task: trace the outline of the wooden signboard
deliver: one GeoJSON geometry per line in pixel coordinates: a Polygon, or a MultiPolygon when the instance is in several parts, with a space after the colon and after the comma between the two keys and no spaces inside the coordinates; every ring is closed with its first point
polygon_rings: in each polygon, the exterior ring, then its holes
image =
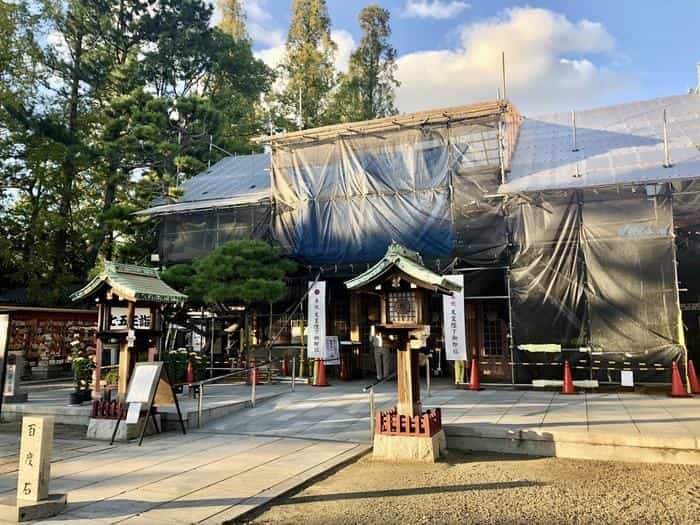
{"type": "Polygon", "coordinates": [[[339,338],[336,336],[327,336],[326,339],[325,360],[325,364],[330,365],[340,365],[340,349],[339,338]]]}
{"type": "MultiPolygon", "coordinates": [[[[149,362],[147,363],[136,363],[133,372],[128,388],[126,399],[127,407],[126,424],[138,423],[142,409],[145,407],[146,415],[141,426],[139,441],[139,447],[143,440],[149,417],[152,417],[157,429],[153,408],[161,406],[175,406],[183,434],[186,432],[176,395],[167,374],[167,370],[162,362],[149,362]]],[[[120,421],[118,418],[113,433],[111,443],[114,441],[120,421]]]]}

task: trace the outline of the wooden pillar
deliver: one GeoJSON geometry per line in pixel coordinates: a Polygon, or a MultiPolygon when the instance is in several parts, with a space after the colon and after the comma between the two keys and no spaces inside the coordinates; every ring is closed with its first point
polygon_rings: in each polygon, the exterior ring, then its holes
{"type": "Polygon", "coordinates": [[[360,294],[351,292],[350,295],[350,341],[357,342],[361,341],[360,332],[361,303],[360,294]]]}
{"type": "Polygon", "coordinates": [[[154,339],[153,343],[148,349],[148,362],[153,362],[155,361],[158,350],[160,343],[160,336],[155,336],[154,339]]]}
{"type": "Polygon", "coordinates": [[[93,376],[92,399],[102,399],[101,378],[102,359],[103,349],[103,343],[102,339],[98,335],[96,339],[95,367],[93,371],[93,376]]]}
{"type": "Polygon", "coordinates": [[[406,342],[404,351],[397,351],[397,367],[398,399],[397,410],[398,414],[413,417],[421,414],[420,389],[418,370],[418,352],[410,349],[408,341],[406,342]]]}
{"type": "MultiPolygon", "coordinates": [[[[131,366],[132,355],[126,336],[120,341],[119,358],[118,399],[123,402],[125,400],[128,386],[128,383],[131,366]]],[[[134,325],[134,319],[135,305],[133,302],[129,302],[127,306],[127,331],[133,330],[134,325]]]]}
{"type": "Polygon", "coordinates": [[[102,396],[101,386],[100,382],[102,362],[103,344],[100,334],[103,331],[104,319],[107,315],[106,306],[104,303],[100,303],[98,307],[98,318],[96,330],[96,350],[94,362],[95,363],[95,367],[93,371],[92,392],[92,399],[100,399],[102,396]]]}

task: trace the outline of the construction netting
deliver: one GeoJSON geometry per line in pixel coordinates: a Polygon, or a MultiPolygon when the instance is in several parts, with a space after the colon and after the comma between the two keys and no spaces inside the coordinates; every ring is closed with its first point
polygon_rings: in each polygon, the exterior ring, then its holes
{"type": "Polygon", "coordinates": [[[355,135],[349,132],[324,140],[273,146],[272,192],[276,208],[273,220],[273,234],[286,250],[300,260],[316,265],[333,264],[371,263],[381,258],[392,240],[421,253],[424,259],[458,256],[475,263],[491,265],[503,257],[507,243],[505,222],[498,203],[491,204],[484,196],[495,193],[501,181],[500,167],[502,158],[514,143],[513,126],[501,128],[502,115],[497,112],[477,122],[449,122],[405,128],[401,126],[375,133],[355,135]]]}
{"type": "Polygon", "coordinates": [[[575,377],[595,379],[607,382],[619,382],[621,369],[634,369],[638,381],[668,378],[668,364],[683,354],[683,339],[675,264],[672,200],[666,192],[647,192],[637,189],[594,190],[530,195],[513,198],[507,207],[513,243],[510,279],[513,334],[515,357],[517,382],[528,382],[532,379],[556,377],[563,359],[568,359],[574,368],[575,377]]]}
{"type": "Polygon", "coordinates": [[[271,212],[270,204],[257,204],[219,209],[208,209],[198,212],[164,215],[161,222],[161,233],[159,237],[159,251],[165,264],[189,262],[197,258],[208,256],[217,246],[234,239],[259,239],[268,237],[271,212]]]}
{"type": "Polygon", "coordinates": [[[375,263],[393,241],[421,253],[425,261],[436,261],[440,271],[450,272],[458,268],[483,271],[466,273],[465,294],[468,301],[494,301],[498,308],[508,310],[515,382],[560,378],[562,361],[570,361],[576,378],[620,383],[622,369],[633,370],[637,381],[668,380],[670,362],[684,355],[684,338],[676,270],[677,249],[674,232],[674,214],[685,223],[695,218],[700,189],[687,186],[684,197],[674,202],[673,193],[679,189],[665,184],[629,184],[608,189],[589,188],[498,194],[517,135],[519,117],[502,107],[473,120],[444,121],[359,131],[351,126],[345,131],[311,130],[273,143],[272,161],[272,236],[291,255],[311,266],[375,263]],[[507,290],[496,284],[493,269],[507,272],[507,290]]]}

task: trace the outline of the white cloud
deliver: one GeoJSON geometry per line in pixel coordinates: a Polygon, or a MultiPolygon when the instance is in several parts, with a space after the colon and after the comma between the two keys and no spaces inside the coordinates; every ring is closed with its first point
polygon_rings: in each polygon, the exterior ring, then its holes
{"type": "Polygon", "coordinates": [[[254,52],[254,56],[262,61],[271,68],[275,68],[281,63],[284,56],[285,50],[284,43],[276,46],[267,48],[254,52]]]}
{"type": "Polygon", "coordinates": [[[275,47],[285,44],[285,33],[280,29],[266,27],[255,22],[247,22],[247,30],[254,43],[255,44],[260,45],[266,48],[275,47]]]}
{"type": "Polygon", "coordinates": [[[248,20],[257,21],[265,21],[273,18],[268,10],[266,0],[244,0],[243,7],[245,13],[248,20]]]}
{"type": "Polygon", "coordinates": [[[350,56],[356,47],[355,41],[351,33],[342,29],[331,29],[331,38],[337,44],[337,49],[335,59],[335,65],[337,70],[343,72],[347,72],[349,65],[350,56]]]}
{"type": "Polygon", "coordinates": [[[445,19],[454,17],[470,5],[463,1],[454,0],[450,1],[438,0],[408,0],[403,12],[403,16],[407,17],[445,19]]]}
{"type": "Polygon", "coordinates": [[[496,18],[462,27],[460,31],[460,44],[454,49],[445,49],[412,53],[399,58],[397,76],[402,83],[397,92],[397,106],[404,112],[433,107],[455,105],[494,99],[501,84],[501,51],[505,52],[507,96],[522,112],[535,113],[555,111],[597,104],[610,94],[629,86],[631,80],[619,72],[594,64],[591,55],[608,54],[614,52],[614,39],[601,24],[588,21],[571,22],[565,16],[546,9],[528,8],[506,9],[496,18]]]}

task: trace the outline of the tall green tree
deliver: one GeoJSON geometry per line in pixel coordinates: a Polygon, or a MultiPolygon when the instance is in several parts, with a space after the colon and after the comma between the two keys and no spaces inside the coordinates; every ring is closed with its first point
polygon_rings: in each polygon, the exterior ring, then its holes
{"type": "Polygon", "coordinates": [[[395,89],[400,83],[395,79],[396,65],[396,51],[390,41],[391,32],[389,11],[375,4],[363,8],[359,15],[359,21],[363,35],[358,47],[351,55],[348,72],[340,77],[338,88],[334,94],[330,112],[339,121],[352,121],[367,120],[389,116],[397,113],[395,105],[395,89]]]}
{"type": "Polygon", "coordinates": [[[330,34],[330,18],[325,0],[294,0],[292,7],[292,18],[286,42],[286,52],[281,67],[282,78],[285,86],[280,98],[283,115],[300,128],[306,128],[324,124],[325,120],[329,94],[335,84],[334,58],[337,47],[330,34]]]}
{"type": "Polygon", "coordinates": [[[173,196],[175,186],[223,155],[210,149],[210,142],[232,153],[249,153],[253,147],[249,139],[263,128],[257,101],[271,84],[272,72],[253,56],[249,39],[237,39],[211,25],[212,6],[203,0],[92,0],[45,0],[35,3],[0,1],[0,167],[0,289],[21,286],[31,289],[32,302],[56,303],[84,281],[90,268],[103,257],[143,264],[156,245],[155,225],[134,216],[132,212],[149,206],[153,199],[173,196]]]}
{"type": "Polygon", "coordinates": [[[222,32],[231,36],[236,40],[245,40],[249,38],[246,27],[246,19],[242,4],[240,0],[217,0],[222,16],[218,26],[222,32]]]}

